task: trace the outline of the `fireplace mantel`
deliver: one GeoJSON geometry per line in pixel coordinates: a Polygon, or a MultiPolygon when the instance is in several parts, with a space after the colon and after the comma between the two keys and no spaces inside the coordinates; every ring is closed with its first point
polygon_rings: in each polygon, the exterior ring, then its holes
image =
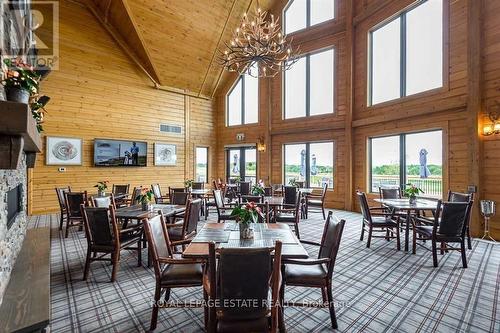
{"type": "Polygon", "coordinates": [[[0,101],[0,169],[16,169],[19,163],[23,151],[27,154],[27,167],[33,167],[35,162],[36,153],[42,152],[42,142],[41,137],[37,130],[35,121],[31,114],[31,110],[29,109],[28,105],[20,103],[4,101],[0,101]]]}

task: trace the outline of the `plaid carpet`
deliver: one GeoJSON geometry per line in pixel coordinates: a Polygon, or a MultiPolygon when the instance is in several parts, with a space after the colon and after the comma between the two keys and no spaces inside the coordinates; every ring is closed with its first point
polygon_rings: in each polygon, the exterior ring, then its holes
{"type": "MultiPolygon", "coordinates": [[[[474,240],[472,250],[468,251],[469,268],[463,270],[459,253],[454,251],[439,257],[439,268],[433,268],[431,253],[422,248],[417,248],[417,255],[396,251],[395,240],[388,242],[382,239],[375,239],[370,249],[366,249],[366,241],[360,242],[360,215],[343,211],[333,211],[337,216],[347,221],[333,277],[333,290],[340,332],[500,332],[500,245],[474,240]]],[[[150,305],[154,290],[154,274],[152,268],[138,267],[135,253],[123,251],[116,283],[110,283],[111,266],[103,262],[92,262],[88,281],[83,283],[82,278],[86,249],[86,241],[83,233],[73,229],[66,240],[57,229],[58,215],[44,215],[31,217],[30,227],[52,226],[51,279],[52,315],[51,332],[142,332],[149,328],[151,310],[150,305]]],[[[285,320],[288,332],[332,332],[328,309],[303,308],[285,308],[285,320]]],[[[160,309],[157,332],[203,332],[203,309],[160,309]]],[[[301,222],[301,239],[320,241],[324,223],[319,214],[310,214],[310,219],[301,222]]],[[[287,287],[285,299],[298,301],[322,299],[319,290],[287,287]]],[[[202,298],[201,288],[173,289],[171,296],[173,300],[193,300],[202,298]]],[[[313,246],[305,245],[311,257],[317,256],[317,249],[313,246]]]]}

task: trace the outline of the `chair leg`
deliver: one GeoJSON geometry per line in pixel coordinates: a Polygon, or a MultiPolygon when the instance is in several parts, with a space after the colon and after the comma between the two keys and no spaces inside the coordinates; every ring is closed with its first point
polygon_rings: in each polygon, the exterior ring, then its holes
{"type": "MultiPolygon", "coordinates": [[[[396,227],[396,234],[397,248],[398,252],[401,248],[400,237],[399,227],[400,226],[396,227]]],[[[391,232],[392,234],[392,231],[391,232]]]]}
{"type": "Polygon", "coordinates": [[[338,327],[337,321],[335,313],[334,304],[332,294],[332,290],[331,283],[328,283],[327,290],[328,304],[330,315],[332,326],[335,329],[339,328],[338,327]]]}
{"type": "Polygon", "coordinates": [[[161,297],[161,288],[157,282],[154,298],[154,302],[153,307],[151,320],[150,327],[150,331],[152,331],[156,329],[157,325],[158,314],[160,297],[161,297]]]}
{"type": "Polygon", "coordinates": [[[63,228],[64,217],[64,213],[62,212],[61,211],[60,218],[59,230],[62,230],[63,228]]]}
{"type": "Polygon", "coordinates": [[[322,209],[323,219],[326,220],[326,215],[324,207],[322,205],[322,209]]]}
{"type": "Polygon", "coordinates": [[[432,247],[433,265],[434,267],[438,267],[437,251],[437,247],[436,242],[433,238],[432,243],[432,247]]]}
{"type": "MultiPolygon", "coordinates": [[[[412,244],[412,254],[416,254],[416,247],[417,235],[416,230],[414,227],[412,233],[413,233],[412,244]]],[[[398,234],[399,232],[399,227],[398,229],[398,234]]]]}
{"type": "Polygon", "coordinates": [[[327,287],[322,287],[321,289],[322,299],[323,303],[326,303],[328,299],[326,288],[327,287]]]}
{"type": "Polygon", "coordinates": [[[370,224],[368,234],[367,247],[368,248],[370,248],[372,235],[372,227],[370,224]]]}
{"type": "Polygon", "coordinates": [[[361,232],[360,241],[363,241],[365,229],[365,227],[364,223],[362,223],[362,227],[361,232]]]}
{"type": "Polygon", "coordinates": [[[300,235],[298,223],[295,223],[295,231],[298,239],[300,240],[300,235]]]}
{"type": "Polygon", "coordinates": [[[470,229],[468,225],[466,230],[467,232],[467,239],[468,249],[471,250],[472,248],[471,240],[470,229]]]}
{"type": "Polygon", "coordinates": [[[70,223],[69,218],[66,225],[65,238],[68,238],[70,223]]]}
{"type": "Polygon", "coordinates": [[[115,282],[116,278],[116,276],[118,268],[119,256],[119,251],[118,253],[114,252],[111,256],[112,256],[112,265],[113,265],[112,269],[111,282],[115,282]]]}
{"type": "Polygon", "coordinates": [[[84,268],[83,281],[86,281],[88,277],[89,268],[90,268],[91,257],[91,253],[92,253],[90,248],[88,248],[87,251],[85,266],[84,268]]]}
{"type": "Polygon", "coordinates": [[[139,239],[137,245],[137,249],[138,263],[138,267],[142,266],[142,249],[141,244],[142,242],[140,238],[139,239]]]}
{"type": "Polygon", "coordinates": [[[467,262],[466,254],[465,239],[462,239],[461,244],[461,254],[463,266],[463,268],[467,268],[468,267],[467,262]]]}

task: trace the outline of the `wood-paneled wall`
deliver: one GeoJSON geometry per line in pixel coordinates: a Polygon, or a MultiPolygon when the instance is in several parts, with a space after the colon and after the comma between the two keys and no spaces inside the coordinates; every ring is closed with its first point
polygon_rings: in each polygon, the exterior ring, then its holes
{"type": "MultiPolygon", "coordinates": [[[[283,177],[282,144],[289,142],[328,139],[334,139],[336,160],[335,189],[327,194],[327,207],[358,209],[354,196],[356,189],[367,191],[367,139],[373,136],[437,129],[443,129],[444,193],[450,190],[466,192],[468,185],[478,185],[477,202],[481,199],[493,199],[500,203],[500,147],[498,136],[485,138],[477,132],[488,105],[500,100],[500,3],[495,0],[444,0],[444,84],[442,88],[371,107],[367,106],[367,35],[371,27],[413,4],[415,0],[367,0],[359,1],[337,0],[337,19],[294,34],[294,42],[300,46],[303,53],[331,46],[336,49],[336,114],[288,120],[282,120],[282,78],[263,79],[260,85],[260,121],[258,125],[235,127],[225,127],[225,96],[231,85],[230,81],[218,91],[217,105],[218,123],[217,170],[220,177],[225,177],[223,146],[236,143],[235,133],[245,133],[248,142],[256,142],[258,137],[265,137],[267,152],[260,154],[259,169],[262,178],[274,183],[282,182],[283,177]],[[482,104],[477,98],[478,94],[483,96],[482,104]]],[[[472,228],[473,233],[478,236],[482,234],[481,218],[476,204],[472,228]]],[[[492,221],[491,228],[495,238],[500,239],[500,215],[492,221]]],[[[279,0],[273,9],[274,15],[279,15],[287,1],[279,0]]]]}
{"type": "Polygon", "coordinates": [[[168,186],[180,186],[186,178],[192,178],[194,170],[194,148],[199,144],[209,147],[210,177],[214,171],[215,133],[215,118],[211,101],[153,89],[149,81],[86,8],[70,1],[60,1],[60,55],[59,70],[53,71],[42,85],[42,93],[51,97],[45,124],[44,136],[78,137],[83,139],[83,166],[66,166],[66,172],[58,172],[58,166],[46,166],[44,153],[37,156],[36,166],[30,176],[30,212],[35,214],[55,211],[58,207],[54,187],[71,185],[73,189],[94,192],[93,184],[101,180],[108,180],[112,183],[129,183],[133,186],[149,186],[153,183],[160,183],[166,192],[168,186]],[[93,167],[93,138],[132,139],[148,142],[148,167],[118,168],[93,167]],[[177,144],[177,166],[154,166],[153,155],[154,141],[177,144]],[[168,134],[159,132],[160,123],[182,126],[182,134],[168,134]]]}

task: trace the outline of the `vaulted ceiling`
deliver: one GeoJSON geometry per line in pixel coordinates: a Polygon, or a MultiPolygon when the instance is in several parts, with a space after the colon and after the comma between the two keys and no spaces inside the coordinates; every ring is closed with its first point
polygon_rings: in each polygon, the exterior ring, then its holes
{"type": "MultiPolygon", "coordinates": [[[[212,97],[221,81],[222,69],[217,60],[218,49],[222,49],[225,40],[229,40],[233,31],[239,24],[243,13],[257,5],[257,0],[85,0],[87,5],[127,51],[143,68],[158,85],[181,90],[192,95],[212,97]]],[[[258,0],[259,6],[267,10],[274,0],[258,0]]]]}

